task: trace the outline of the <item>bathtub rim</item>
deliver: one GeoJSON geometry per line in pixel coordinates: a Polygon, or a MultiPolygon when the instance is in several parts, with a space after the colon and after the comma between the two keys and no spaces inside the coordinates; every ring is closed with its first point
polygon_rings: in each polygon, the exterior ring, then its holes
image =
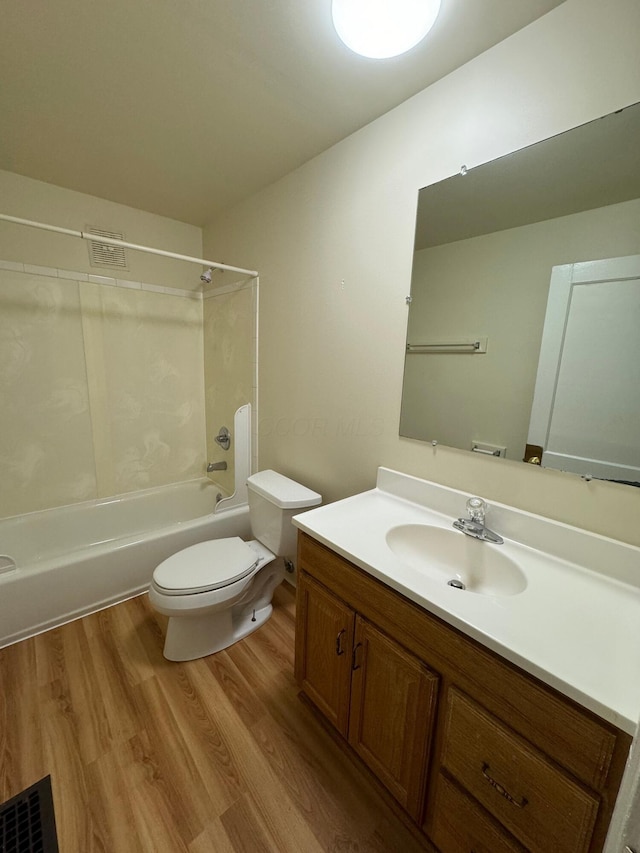
{"type": "Polygon", "coordinates": [[[40,564],[34,563],[0,577],[0,585],[3,589],[0,610],[11,605],[12,588],[22,585],[28,589],[49,578],[53,579],[52,600],[59,596],[58,602],[45,598],[47,613],[40,613],[39,606],[47,591],[40,594],[39,601],[33,604],[34,612],[26,616],[21,625],[14,625],[0,639],[0,649],[30,638],[142,594],[148,590],[154,567],[169,555],[199,541],[236,535],[246,538],[250,536],[249,512],[248,503],[230,508],[219,514],[211,513],[135,535],[69,552],[66,560],[58,556],[40,564]],[[105,591],[91,589],[91,576],[87,579],[84,573],[92,570],[82,565],[92,559],[98,563],[109,560],[119,552],[126,557],[135,557],[136,546],[141,551],[135,566],[137,576],[133,579],[129,570],[99,576],[101,583],[111,588],[105,591]],[[64,593],[59,593],[66,583],[76,584],[86,580],[88,588],[82,604],[69,606],[64,593]],[[157,551],[153,557],[144,552],[146,546],[157,551]],[[223,529],[213,537],[217,520],[223,529]],[[170,544],[172,539],[179,540],[169,548],[162,549],[163,544],[170,544]]]}
{"type": "MultiPolygon", "coordinates": [[[[224,498],[230,497],[219,483],[203,475],[199,477],[194,477],[184,480],[176,481],[140,489],[134,489],[108,496],[88,499],[84,501],[77,501],[29,511],[8,516],[0,516],[0,524],[11,521],[59,511],[71,511],[83,508],[89,509],[122,501],[139,495],[140,497],[149,496],[160,491],[195,483],[201,482],[204,488],[217,488],[224,498]]],[[[205,515],[220,515],[234,508],[223,506],[219,508],[217,502],[211,512],[205,515]]]]}

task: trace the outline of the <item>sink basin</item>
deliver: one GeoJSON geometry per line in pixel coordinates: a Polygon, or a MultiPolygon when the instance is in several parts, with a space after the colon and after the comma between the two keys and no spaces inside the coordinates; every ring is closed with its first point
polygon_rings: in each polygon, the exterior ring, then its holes
{"type": "Polygon", "coordinates": [[[426,524],[409,524],[392,527],[385,536],[390,549],[401,562],[434,579],[474,593],[497,596],[515,595],[524,591],[527,585],[526,577],[516,562],[500,551],[501,546],[479,541],[460,532],[426,524]]]}

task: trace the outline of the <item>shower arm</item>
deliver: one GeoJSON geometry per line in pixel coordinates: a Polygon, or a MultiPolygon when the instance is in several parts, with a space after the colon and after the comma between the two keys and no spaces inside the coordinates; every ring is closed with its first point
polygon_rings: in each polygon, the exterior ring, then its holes
{"type": "Polygon", "coordinates": [[[188,262],[196,263],[211,268],[240,273],[252,277],[258,277],[258,272],[220,263],[132,243],[113,238],[92,234],[88,232],[51,225],[0,213],[0,220],[14,224],[26,226],[92,241],[120,247],[188,262]]]}

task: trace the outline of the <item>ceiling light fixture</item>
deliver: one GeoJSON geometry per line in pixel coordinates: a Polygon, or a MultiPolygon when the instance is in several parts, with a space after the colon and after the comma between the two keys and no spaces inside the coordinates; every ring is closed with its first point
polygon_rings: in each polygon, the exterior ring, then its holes
{"type": "Polygon", "coordinates": [[[397,56],[416,46],[427,34],[433,26],[440,10],[441,0],[332,0],[332,16],[335,29],[342,41],[353,51],[368,58],[381,59],[397,56]]]}

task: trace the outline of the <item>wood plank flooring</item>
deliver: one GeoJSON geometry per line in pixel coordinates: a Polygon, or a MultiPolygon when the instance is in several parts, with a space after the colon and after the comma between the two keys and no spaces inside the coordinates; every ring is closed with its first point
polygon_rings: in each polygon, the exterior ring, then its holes
{"type": "Polygon", "coordinates": [[[416,853],[425,849],[396,816],[372,784],[351,761],[301,700],[293,676],[295,598],[292,589],[285,583],[275,592],[273,617],[254,634],[222,653],[183,664],[171,663],[161,657],[166,619],[151,610],[146,594],[0,651],[0,801],[4,801],[50,773],[61,853],[322,853],[416,853]]]}

